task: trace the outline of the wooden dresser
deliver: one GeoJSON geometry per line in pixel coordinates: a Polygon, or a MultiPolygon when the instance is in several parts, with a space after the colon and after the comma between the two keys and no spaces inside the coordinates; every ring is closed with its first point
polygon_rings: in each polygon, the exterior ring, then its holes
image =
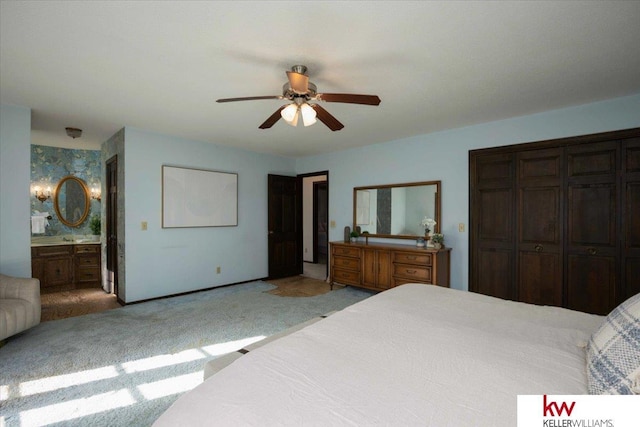
{"type": "Polygon", "coordinates": [[[31,248],[32,260],[32,276],[40,280],[41,293],[55,292],[80,288],[101,287],[101,249],[100,244],[70,244],[68,245],[34,246],[31,248]]]}
{"type": "Polygon", "coordinates": [[[330,242],[330,282],[332,287],[336,284],[350,285],[380,291],[406,283],[418,283],[433,284],[445,287],[450,287],[450,248],[444,248],[439,250],[427,248],[420,248],[410,245],[378,243],[354,243],[330,242]]]}

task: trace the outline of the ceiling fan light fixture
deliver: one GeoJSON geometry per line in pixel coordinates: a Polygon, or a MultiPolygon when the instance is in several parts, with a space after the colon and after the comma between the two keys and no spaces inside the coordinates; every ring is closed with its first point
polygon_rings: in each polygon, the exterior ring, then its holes
{"type": "Polygon", "coordinates": [[[300,110],[302,115],[303,123],[305,127],[310,126],[316,123],[316,113],[315,109],[308,104],[306,103],[305,103],[300,106],[300,110]]]}
{"type": "Polygon", "coordinates": [[[286,107],[281,111],[281,115],[284,120],[290,125],[295,127],[297,124],[299,116],[299,106],[293,103],[286,107]]]}

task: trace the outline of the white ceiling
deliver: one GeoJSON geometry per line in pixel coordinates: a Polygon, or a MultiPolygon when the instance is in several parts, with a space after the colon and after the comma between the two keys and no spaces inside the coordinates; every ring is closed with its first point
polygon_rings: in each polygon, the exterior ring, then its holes
{"type": "Polygon", "coordinates": [[[296,157],[349,148],[627,95],[640,92],[640,1],[506,2],[386,2],[162,1],[1,1],[0,17],[0,102],[32,108],[32,144],[94,149],[124,126],[257,151],[296,157]],[[268,131],[257,127],[285,101],[267,100],[218,104],[218,98],[281,94],[286,70],[295,64],[305,64],[319,92],[378,94],[382,100],[380,107],[325,102],[323,106],[346,126],[335,133],[319,122],[310,128],[288,126],[281,120],[268,131]],[[65,135],[65,126],[83,128],[83,136],[75,141],[65,135]]]}

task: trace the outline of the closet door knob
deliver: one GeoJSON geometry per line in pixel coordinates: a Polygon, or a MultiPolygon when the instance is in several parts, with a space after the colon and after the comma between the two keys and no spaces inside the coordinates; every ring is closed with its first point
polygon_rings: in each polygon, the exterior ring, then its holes
{"type": "Polygon", "coordinates": [[[543,246],[540,244],[536,244],[534,247],[535,251],[538,252],[542,252],[543,250],[543,246]]]}

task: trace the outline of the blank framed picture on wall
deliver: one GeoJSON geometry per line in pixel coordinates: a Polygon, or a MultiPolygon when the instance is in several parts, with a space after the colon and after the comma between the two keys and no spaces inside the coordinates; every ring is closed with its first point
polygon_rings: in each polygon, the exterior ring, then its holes
{"type": "Polygon", "coordinates": [[[162,228],[204,227],[237,226],[238,222],[238,173],[232,173],[174,166],[162,165],[162,228]]]}

